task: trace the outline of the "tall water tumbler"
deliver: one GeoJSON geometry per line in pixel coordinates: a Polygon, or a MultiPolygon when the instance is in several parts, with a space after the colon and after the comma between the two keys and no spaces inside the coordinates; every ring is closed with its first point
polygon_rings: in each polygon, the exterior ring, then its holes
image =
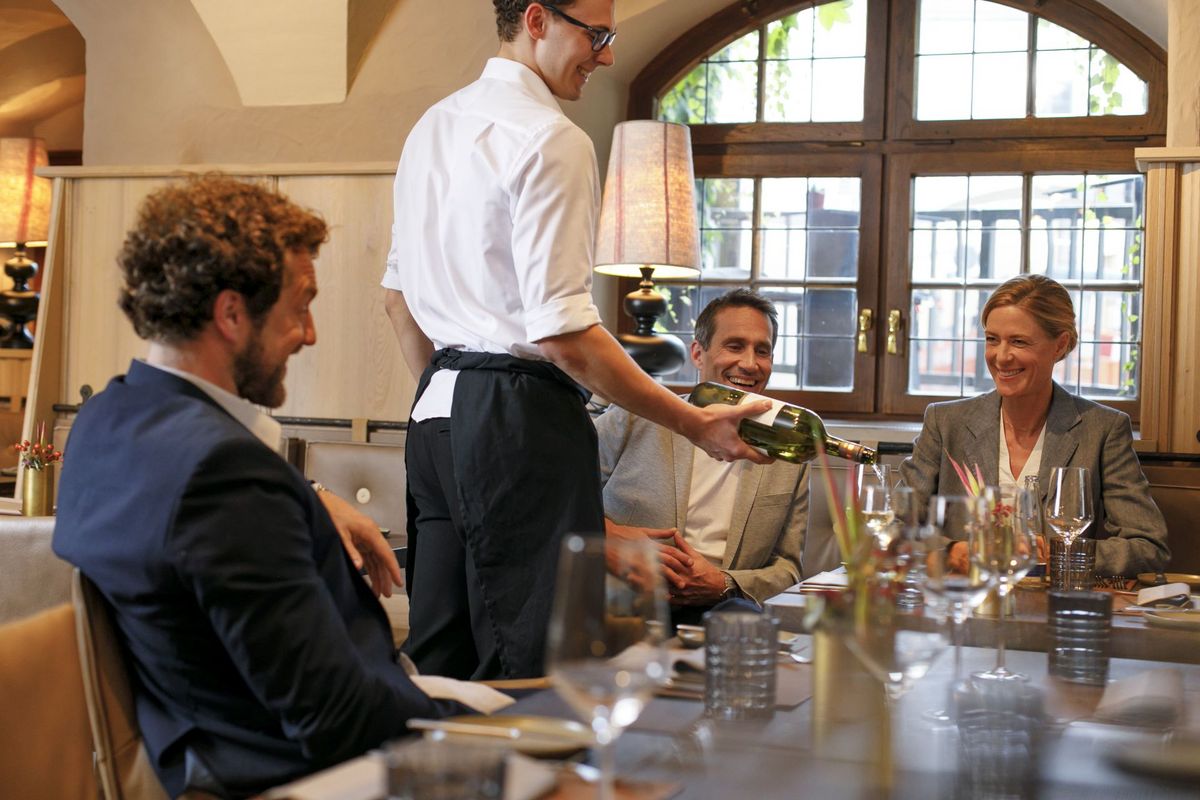
{"type": "Polygon", "coordinates": [[[1050,542],[1050,551],[1048,567],[1051,591],[1090,591],[1094,586],[1097,540],[1087,538],[1080,538],[1069,543],[1063,539],[1055,537],[1050,542]]]}
{"type": "Polygon", "coordinates": [[[705,615],[705,710],[707,717],[723,720],[768,719],[773,715],[776,699],[776,665],[778,649],[778,620],[766,614],[735,611],[714,611],[705,615]]]}
{"type": "Polygon", "coordinates": [[[1112,594],[1100,592],[1050,591],[1048,617],[1051,636],[1048,670],[1051,675],[1072,683],[1104,686],[1107,680],[1109,666],[1112,594]]]}

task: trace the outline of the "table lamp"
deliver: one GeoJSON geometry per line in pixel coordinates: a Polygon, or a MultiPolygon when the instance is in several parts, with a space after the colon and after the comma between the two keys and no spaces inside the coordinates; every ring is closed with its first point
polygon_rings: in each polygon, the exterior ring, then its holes
{"type": "Polygon", "coordinates": [[[32,337],[24,326],[36,317],[39,301],[38,294],[29,288],[28,281],[37,273],[38,264],[26,257],[26,246],[30,244],[44,245],[47,238],[51,195],[51,180],[34,175],[35,168],[49,164],[44,140],[29,138],[0,138],[0,242],[0,246],[15,246],[16,254],[4,264],[4,271],[13,281],[13,287],[0,292],[0,316],[8,319],[10,323],[0,340],[0,348],[25,349],[32,347],[32,337]]]}
{"type": "Polygon", "coordinates": [[[666,310],[666,300],[655,290],[652,278],[691,278],[699,274],[699,236],[694,195],[694,178],[689,130],[685,125],[637,119],[616,125],[603,195],[596,250],[596,272],[623,277],[641,277],[639,288],[624,297],[624,311],[636,321],[635,332],[617,336],[623,347],[644,370],[653,375],[668,375],[678,370],[686,360],[685,346],[675,337],[654,334],[655,319],[666,310]]]}

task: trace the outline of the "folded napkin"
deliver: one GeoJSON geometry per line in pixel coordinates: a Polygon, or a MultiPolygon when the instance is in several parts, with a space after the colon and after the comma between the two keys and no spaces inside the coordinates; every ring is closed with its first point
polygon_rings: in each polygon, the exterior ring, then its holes
{"type": "Polygon", "coordinates": [[[1183,706],[1184,689],[1182,672],[1176,668],[1165,668],[1146,671],[1112,683],[1106,689],[1094,713],[1095,720],[1128,725],[1151,727],[1164,727],[1175,723],[1183,706]]]}
{"type": "Polygon", "coordinates": [[[805,586],[811,585],[824,586],[845,587],[849,587],[849,577],[843,566],[835,570],[822,572],[803,580],[800,585],[805,586]]]}
{"type": "MultiPolygon", "coordinates": [[[[378,800],[387,796],[387,773],[382,753],[371,753],[286,785],[268,791],[262,796],[267,800],[378,800]]],[[[505,777],[504,800],[533,800],[547,794],[559,782],[556,766],[513,753],[508,756],[505,777]]]]}
{"type": "Polygon", "coordinates": [[[513,698],[481,683],[467,682],[439,676],[413,675],[409,677],[416,686],[431,698],[455,700],[483,714],[491,714],[514,703],[513,698]]]}
{"type": "Polygon", "coordinates": [[[1144,607],[1187,607],[1191,606],[1190,587],[1185,583],[1170,583],[1158,586],[1147,587],[1138,591],[1136,605],[1144,607]]]}

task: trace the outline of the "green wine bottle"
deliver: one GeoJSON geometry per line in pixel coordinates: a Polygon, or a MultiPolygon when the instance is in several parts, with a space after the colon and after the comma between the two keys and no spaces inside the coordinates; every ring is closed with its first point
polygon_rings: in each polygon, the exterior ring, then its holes
{"type": "Polygon", "coordinates": [[[748,401],[769,400],[773,409],[761,415],[742,419],[738,433],[744,441],[773,457],[796,463],[806,463],[816,456],[819,447],[827,454],[864,464],[876,464],[877,454],[875,449],[830,435],[819,416],[807,409],[717,383],[705,382],[695,387],[688,400],[700,408],[716,403],[735,405],[748,401]]]}

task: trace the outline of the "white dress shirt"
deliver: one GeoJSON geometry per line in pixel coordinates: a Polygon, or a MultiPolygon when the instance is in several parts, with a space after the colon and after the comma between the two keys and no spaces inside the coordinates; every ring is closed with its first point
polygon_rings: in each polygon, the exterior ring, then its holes
{"type": "Polygon", "coordinates": [[[158,364],[143,362],[149,366],[163,371],[190,382],[210,397],[237,421],[245,427],[257,438],[274,451],[282,455],[282,427],[279,422],[261,411],[258,406],[192,373],[158,364]]]}
{"type": "MultiPolygon", "coordinates": [[[[545,83],[525,65],[504,58],[489,59],[481,78],[431,107],[413,128],[405,144],[394,184],[394,226],[382,286],[402,292],[411,315],[436,349],[449,347],[477,352],[507,353],[521,358],[544,360],[534,341],[582,330],[601,322],[591,294],[594,241],[600,186],[594,148],[588,136],[564,115],[545,83]]],[[[449,415],[455,373],[443,370],[438,373],[413,412],[412,421],[449,415]]]]}
{"type": "Polygon", "coordinates": [[[1037,440],[1019,475],[1014,477],[1011,468],[1010,457],[1004,432],[1004,425],[1003,412],[1001,412],[999,443],[999,468],[998,472],[1001,497],[1007,499],[1015,498],[1017,489],[1023,487],[1026,476],[1039,474],[1045,436],[1046,427],[1044,423],[1037,440]]]}

